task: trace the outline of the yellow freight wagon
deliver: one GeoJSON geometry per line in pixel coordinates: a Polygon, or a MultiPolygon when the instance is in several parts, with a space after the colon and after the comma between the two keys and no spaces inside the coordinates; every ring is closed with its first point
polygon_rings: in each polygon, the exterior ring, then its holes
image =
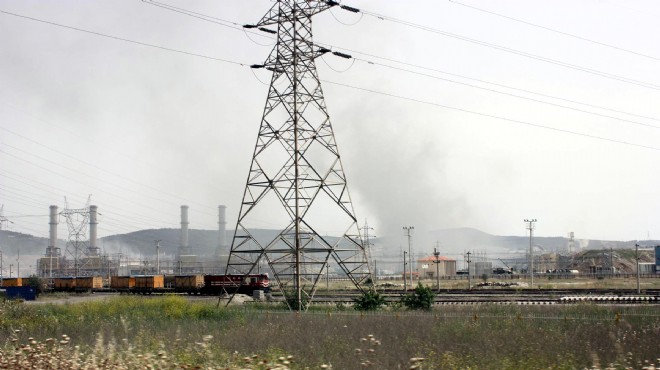
{"type": "Polygon", "coordinates": [[[53,278],[53,288],[54,290],[59,291],[74,290],[76,287],[76,278],[74,277],[61,277],[57,278],[53,278]]]}
{"type": "Polygon", "coordinates": [[[99,289],[103,288],[103,281],[102,277],[98,276],[92,276],[88,277],[76,277],[76,289],[99,289]]]}
{"type": "Polygon", "coordinates": [[[22,283],[22,278],[4,278],[2,281],[2,286],[5,287],[19,287],[23,286],[22,283]]]}
{"type": "Polygon", "coordinates": [[[131,276],[112,276],[111,279],[111,285],[110,283],[111,288],[116,289],[129,289],[135,287],[135,281],[136,283],[135,277],[131,276]]]}
{"type": "Polygon", "coordinates": [[[155,289],[160,289],[164,288],[164,275],[147,275],[143,276],[135,276],[135,288],[142,289],[148,289],[146,290],[155,289]]]}
{"type": "Polygon", "coordinates": [[[196,291],[200,289],[204,286],[204,279],[203,275],[183,275],[179,276],[175,276],[175,287],[177,291],[191,292],[196,291]]]}

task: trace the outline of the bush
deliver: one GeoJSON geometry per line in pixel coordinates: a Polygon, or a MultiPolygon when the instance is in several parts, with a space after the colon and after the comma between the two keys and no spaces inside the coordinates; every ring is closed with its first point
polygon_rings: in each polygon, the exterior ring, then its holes
{"type": "Polygon", "coordinates": [[[46,291],[47,287],[47,280],[34,275],[32,275],[27,278],[26,286],[34,287],[37,295],[41,294],[42,292],[46,291]]]}
{"type": "Polygon", "coordinates": [[[302,294],[299,308],[298,303],[297,296],[295,291],[288,291],[285,295],[286,298],[284,303],[285,307],[286,307],[292,311],[306,311],[309,305],[309,298],[306,294],[302,294]]]}
{"type": "Polygon", "coordinates": [[[362,296],[353,299],[354,303],[354,309],[361,311],[370,311],[377,310],[381,308],[387,304],[384,297],[374,290],[369,290],[371,291],[365,292],[362,296]]]}
{"type": "Polygon", "coordinates": [[[419,282],[413,293],[405,296],[403,299],[403,304],[409,309],[416,310],[421,309],[426,310],[430,310],[434,301],[435,295],[430,287],[423,286],[421,282],[419,282]]]}

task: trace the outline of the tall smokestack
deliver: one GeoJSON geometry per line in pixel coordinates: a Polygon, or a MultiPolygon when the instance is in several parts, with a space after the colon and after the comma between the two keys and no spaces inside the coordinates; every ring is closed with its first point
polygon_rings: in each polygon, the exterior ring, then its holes
{"type": "Polygon", "coordinates": [[[90,232],[89,247],[88,254],[92,256],[98,255],[97,238],[97,227],[98,223],[97,218],[98,213],[97,211],[98,207],[95,205],[90,205],[89,210],[90,214],[89,215],[89,222],[90,232]]]}
{"type": "Polygon", "coordinates": [[[226,235],[226,206],[220,205],[218,208],[218,223],[219,227],[218,232],[218,250],[216,251],[216,255],[220,255],[221,253],[225,252],[227,246],[226,235]]]}
{"type": "Polygon", "coordinates": [[[58,206],[54,205],[51,205],[50,208],[49,234],[49,242],[46,253],[47,257],[54,257],[56,254],[57,231],[58,219],[58,206]]]}
{"type": "Polygon", "coordinates": [[[191,253],[189,245],[188,236],[188,227],[189,223],[188,218],[188,205],[181,205],[181,241],[179,255],[190,255],[191,253]]]}

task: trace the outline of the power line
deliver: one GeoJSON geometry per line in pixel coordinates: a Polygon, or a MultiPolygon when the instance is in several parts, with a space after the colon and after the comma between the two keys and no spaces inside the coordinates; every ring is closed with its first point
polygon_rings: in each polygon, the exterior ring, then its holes
{"type": "Polygon", "coordinates": [[[238,62],[191,52],[170,48],[133,40],[84,29],[65,25],[45,20],[0,10],[1,13],[46,24],[82,32],[129,43],[150,47],[172,52],[218,61],[241,66],[246,66],[246,64],[238,62]]]}
{"type": "MultiPolygon", "coordinates": [[[[416,68],[440,73],[473,81],[518,91],[549,98],[600,109],[632,116],[640,118],[643,118],[660,122],[660,118],[653,117],[637,114],[584,102],[560,97],[526,89],[519,88],[509,85],[483,80],[459,74],[453,73],[430,67],[406,62],[399,60],[383,57],[376,55],[357,51],[340,47],[336,47],[331,45],[324,45],[330,48],[334,48],[346,51],[352,53],[387,61],[416,68]]],[[[366,63],[371,64],[380,64],[367,60],[366,63]]]]}
{"type": "Polygon", "coordinates": [[[266,45],[257,42],[253,40],[247,35],[250,34],[269,39],[275,40],[275,37],[252,31],[245,29],[241,24],[231,21],[222,19],[197,12],[174,6],[164,3],[151,0],[140,0],[145,3],[168,10],[212,23],[232,29],[244,32],[248,38],[255,43],[261,46],[272,46],[272,44],[266,45]]]}
{"type": "Polygon", "coordinates": [[[635,55],[655,60],[660,61],[660,58],[642,53],[616,46],[594,40],[577,35],[541,25],[528,21],[516,18],[499,13],[463,3],[455,0],[449,0],[450,3],[459,5],[488,14],[507,19],[513,21],[559,34],[598,45],[635,55]]]}
{"type": "Polygon", "coordinates": [[[533,127],[555,131],[579,136],[604,141],[653,150],[660,151],[660,147],[656,147],[633,143],[584,133],[542,125],[530,122],[494,115],[446,105],[403,96],[384,92],[350,85],[326,80],[321,80],[322,82],[344,87],[385,96],[438,107],[462,112],[489,118],[516,123],[533,127]]]}
{"type": "Polygon", "coordinates": [[[660,85],[637,80],[630,78],[613,74],[582,66],[550,58],[495,44],[475,39],[423,25],[367,11],[361,10],[364,14],[374,17],[378,19],[403,25],[412,28],[419,29],[424,31],[441,35],[482,46],[533,59],[575,70],[626,83],[655,90],[660,90],[660,85]]]}
{"type": "Polygon", "coordinates": [[[362,61],[370,65],[377,65],[395,70],[443,81],[457,84],[494,93],[535,102],[565,109],[568,109],[588,114],[616,120],[642,126],[660,129],[660,126],[640,122],[599,113],[546,101],[523,96],[501,91],[475,85],[432,75],[414,71],[407,69],[369,61],[355,58],[354,60],[362,61]]]}
{"type": "MultiPolygon", "coordinates": [[[[585,67],[562,61],[533,54],[507,47],[471,38],[430,27],[368,11],[357,10],[362,14],[371,16],[381,20],[387,21],[430,32],[491,48],[499,50],[556,65],[588,73],[602,77],[651,89],[660,90],[660,85],[654,84],[585,67]]],[[[216,18],[210,16],[165,4],[152,1],[147,1],[143,0],[144,2],[186,15],[227,27],[236,28],[211,20],[216,18]]],[[[221,19],[222,22],[238,25],[238,23],[221,19]]]]}
{"type": "MultiPolygon", "coordinates": [[[[381,57],[371,54],[362,53],[354,50],[338,47],[340,49],[355,53],[393,62],[455,76],[507,88],[569,102],[630,115],[660,121],[660,119],[625,112],[595,105],[549,95],[513,87],[472,78],[435,69],[395,60],[381,57]]],[[[141,1],[182,14],[194,17],[203,20],[232,28],[237,28],[211,20],[215,19],[238,26],[238,23],[213,17],[181,8],[176,7],[166,4],[148,0],[141,1]]],[[[447,81],[511,96],[569,109],[580,111],[585,113],[598,115],[606,118],[610,118],[628,122],[635,124],[657,128],[659,127],[642,123],[582,110],[524,97],[514,95],[503,92],[488,89],[447,79],[443,79],[447,81]]],[[[366,60],[361,60],[367,63],[397,69],[396,67],[386,65],[366,60]]],[[[323,62],[332,70],[339,73],[347,71],[352,65],[343,71],[337,70],[331,66],[322,58],[323,62]]],[[[332,48],[336,48],[332,45],[317,42],[315,44],[332,48]]],[[[272,39],[275,39],[272,37],[254,32],[249,33],[272,39]]],[[[400,70],[421,75],[425,75],[420,73],[403,69],[398,69],[400,70]]],[[[379,18],[385,20],[384,16],[377,15],[379,18]]],[[[434,78],[442,79],[434,76],[426,76],[434,78]]],[[[360,14],[367,14],[364,11],[360,14]]],[[[356,61],[361,59],[353,58],[356,61]]],[[[255,76],[263,84],[266,84],[260,80],[255,76]]]]}

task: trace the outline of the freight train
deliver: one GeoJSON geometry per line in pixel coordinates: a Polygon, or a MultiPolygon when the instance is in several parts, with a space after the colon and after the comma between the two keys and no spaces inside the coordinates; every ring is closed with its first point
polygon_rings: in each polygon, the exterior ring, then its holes
{"type": "Polygon", "coordinates": [[[66,291],[73,292],[80,292],[89,291],[93,292],[110,291],[122,293],[150,294],[167,293],[182,293],[204,295],[217,295],[239,293],[252,295],[257,289],[266,293],[270,293],[270,281],[267,274],[234,275],[207,275],[195,274],[193,275],[149,275],[111,276],[108,280],[98,276],[70,277],[62,277],[52,278],[51,290],[58,292],[66,291]]]}

